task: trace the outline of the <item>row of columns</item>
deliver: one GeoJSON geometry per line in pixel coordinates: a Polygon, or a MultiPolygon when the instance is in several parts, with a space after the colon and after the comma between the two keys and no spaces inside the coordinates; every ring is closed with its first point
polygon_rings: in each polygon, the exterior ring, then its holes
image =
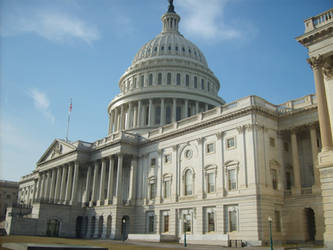
{"type": "Polygon", "coordinates": [[[79,163],[76,161],[41,172],[38,180],[37,191],[37,199],[42,201],[46,201],[51,203],[60,204],[73,205],[78,201],[77,197],[77,193],[79,178],[79,163]]]}
{"type": "MultiPolygon", "coordinates": [[[[291,142],[292,160],[294,179],[293,193],[298,194],[302,193],[301,192],[301,168],[300,164],[298,147],[297,136],[297,129],[292,129],[291,132],[290,136],[291,142]]],[[[317,136],[317,126],[314,124],[310,126],[310,134],[311,148],[313,163],[314,182],[313,187],[319,189],[320,185],[320,179],[318,165],[318,161],[317,157],[318,153],[317,136]]]]}
{"type": "MultiPolygon", "coordinates": [[[[97,206],[110,204],[115,203],[123,202],[123,179],[124,155],[118,153],[117,158],[117,169],[115,172],[115,157],[112,156],[97,160],[90,165],[87,170],[86,181],[86,188],[85,192],[84,203],[88,203],[90,207],[96,204],[97,206]],[[113,190],[114,183],[114,176],[116,172],[116,181],[115,190],[113,190]]],[[[129,190],[128,201],[134,200],[135,176],[136,176],[137,160],[135,157],[132,157],[130,169],[130,182],[129,190]]]]}
{"type": "Polygon", "coordinates": [[[202,111],[206,111],[209,109],[209,105],[207,103],[203,103],[196,101],[192,101],[187,99],[183,99],[171,98],[172,102],[170,106],[170,119],[167,119],[167,107],[166,100],[170,100],[170,98],[160,98],[159,104],[154,104],[154,99],[148,99],[148,103],[141,100],[127,103],[120,106],[112,110],[109,116],[109,133],[116,132],[127,129],[145,127],[145,126],[150,127],[154,125],[162,126],[170,122],[175,122],[177,119],[177,102],[184,102],[184,105],[179,106],[182,108],[181,115],[181,119],[183,119],[198,113],[202,111]],[[160,120],[159,124],[155,124],[155,112],[154,112],[157,107],[160,107],[160,120]],[[189,111],[189,107],[192,107],[190,113],[189,111]],[[200,106],[202,107],[200,110],[200,106]]]}

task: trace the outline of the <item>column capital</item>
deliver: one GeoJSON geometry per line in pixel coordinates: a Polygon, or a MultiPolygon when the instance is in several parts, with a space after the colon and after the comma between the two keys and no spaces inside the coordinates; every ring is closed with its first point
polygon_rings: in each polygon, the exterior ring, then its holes
{"type": "Polygon", "coordinates": [[[225,131],[220,131],[215,134],[217,138],[218,139],[222,139],[225,133],[225,131]]]}
{"type": "Polygon", "coordinates": [[[320,55],[316,56],[314,56],[307,59],[308,64],[309,63],[313,70],[315,70],[320,69],[323,65],[324,62],[322,56],[320,55]]]}
{"type": "Polygon", "coordinates": [[[327,80],[331,80],[333,77],[333,57],[331,56],[329,57],[324,60],[323,67],[323,71],[324,75],[327,80]]]}

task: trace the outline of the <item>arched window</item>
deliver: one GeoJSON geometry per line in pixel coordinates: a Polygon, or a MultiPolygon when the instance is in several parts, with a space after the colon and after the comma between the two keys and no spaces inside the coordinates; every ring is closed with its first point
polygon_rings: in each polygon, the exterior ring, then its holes
{"type": "Polygon", "coordinates": [[[187,171],[186,169],[185,176],[185,187],[184,194],[187,195],[192,195],[193,193],[193,175],[192,170],[188,169],[187,171]]]}

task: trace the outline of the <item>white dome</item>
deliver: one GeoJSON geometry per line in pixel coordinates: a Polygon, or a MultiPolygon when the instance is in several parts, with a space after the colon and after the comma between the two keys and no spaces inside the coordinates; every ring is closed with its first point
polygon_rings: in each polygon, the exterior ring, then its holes
{"type": "Polygon", "coordinates": [[[206,59],[202,52],[198,48],[198,47],[191,42],[184,38],[180,33],[176,32],[163,32],[158,35],[153,39],[144,45],[137,53],[132,63],[132,65],[143,60],[153,58],[169,56],[178,57],[192,59],[208,68],[206,59]]]}

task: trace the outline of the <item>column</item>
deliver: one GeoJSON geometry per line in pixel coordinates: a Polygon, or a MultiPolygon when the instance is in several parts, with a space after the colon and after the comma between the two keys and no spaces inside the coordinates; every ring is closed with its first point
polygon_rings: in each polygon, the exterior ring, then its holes
{"type": "Polygon", "coordinates": [[[46,174],[45,184],[44,195],[44,200],[48,200],[49,196],[49,191],[51,175],[50,170],[48,170],[46,174]]]}
{"type": "Polygon", "coordinates": [[[69,204],[71,198],[72,184],[72,180],[73,168],[72,163],[69,163],[68,166],[68,173],[66,189],[65,200],[65,204],[69,204]]]}
{"type": "Polygon", "coordinates": [[[45,188],[45,182],[46,176],[45,172],[41,172],[41,184],[40,188],[39,199],[42,201],[43,200],[45,196],[44,197],[45,190],[44,192],[45,188]]]}
{"type": "Polygon", "coordinates": [[[313,188],[314,186],[318,189],[320,185],[320,175],[318,167],[318,155],[317,136],[317,131],[316,124],[315,126],[314,124],[310,126],[310,132],[311,144],[313,163],[314,181],[313,188]]]}
{"type": "Polygon", "coordinates": [[[116,203],[122,202],[122,176],[123,160],[123,156],[122,154],[118,154],[118,158],[117,175],[116,192],[116,203]]]}
{"type": "Polygon", "coordinates": [[[298,150],[297,139],[296,131],[294,128],[291,132],[291,139],[292,155],[293,169],[294,177],[294,181],[293,192],[297,194],[300,194],[301,192],[301,186],[300,171],[300,167],[298,150]]]}
{"type": "Polygon", "coordinates": [[[333,149],[332,140],[331,127],[330,123],[327,102],[324,81],[322,71],[323,61],[321,56],[317,58],[313,57],[308,59],[308,61],[312,67],[314,74],[315,85],[318,107],[318,111],[320,130],[321,137],[322,143],[322,151],[326,152],[333,149]]]}
{"type": "Polygon", "coordinates": [[[184,100],[185,104],[184,109],[184,118],[187,118],[188,116],[188,100],[186,100],[188,99],[184,100]]]}
{"type": "Polygon", "coordinates": [[[118,124],[119,124],[118,121],[119,118],[118,115],[119,117],[118,113],[118,109],[116,108],[114,109],[115,115],[114,122],[113,127],[114,125],[114,131],[112,132],[117,132],[119,127],[118,124]]]}
{"type": "Polygon", "coordinates": [[[88,166],[87,173],[86,184],[85,193],[85,197],[84,201],[85,203],[89,202],[90,195],[91,185],[91,180],[92,166],[88,166]]]}
{"type": "Polygon", "coordinates": [[[67,168],[66,166],[62,166],[62,178],[61,183],[60,198],[59,198],[62,204],[65,200],[65,196],[66,186],[67,168]]]}
{"type": "Polygon", "coordinates": [[[36,196],[35,198],[37,191],[36,193],[37,189],[37,179],[35,179],[34,182],[34,186],[32,200],[32,202],[33,204],[36,199],[36,196]]]}
{"type": "Polygon", "coordinates": [[[133,109],[133,128],[136,128],[137,126],[137,114],[138,116],[137,110],[137,106],[134,106],[133,109]]]}
{"type": "Polygon", "coordinates": [[[54,199],[56,204],[57,202],[58,204],[60,191],[61,177],[61,169],[59,166],[57,169],[57,177],[56,181],[55,194],[54,199]]]}
{"type": "Polygon", "coordinates": [[[165,99],[163,98],[161,98],[161,107],[160,122],[160,126],[164,126],[165,124],[165,99]]]}
{"type": "Polygon", "coordinates": [[[111,134],[112,132],[113,122],[114,114],[112,110],[111,113],[109,115],[109,125],[108,134],[111,134]]]}
{"type": "Polygon", "coordinates": [[[39,173],[38,185],[37,190],[36,198],[38,201],[42,198],[40,197],[41,195],[42,180],[42,175],[43,174],[39,173]]]}
{"type": "Polygon", "coordinates": [[[136,155],[135,157],[134,155],[131,161],[130,175],[130,179],[129,194],[128,199],[130,202],[135,199],[135,193],[136,181],[135,183],[136,177],[135,179],[136,175],[137,161],[136,155]]]}
{"type": "Polygon", "coordinates": [[[195,104],[196,110],[196,114],[200,113],[199,112],[199,102],[196,101],[195,104]]]}
{"type": "Polygon", "coordinates": [[[71,205],[75,205],[78,201],[77,193],[79,180],[79,162],[77,161],[76,160],[74,164],[74,168],[73,185],[71,201],[71,205]]]}
{"type": "Polygon", "coordinates": [[[176,106],[177,108],[176,103],[176,98],[173,98],[172,114],[172,122],[175,122],[176,120],[176,106]]]}
{"type": "Polygon", "coordinates": [[[149,103],[148,118],[148,127],[150,127],[152,123],[152,110],[153,106],[152,103],[152,99],[149,99],[149,103]]]}
{"type": "Polygon", "coordinates": [[[109,163],[109,169],[108,178],[107,191],[107,195],[106,199],[105,204],[109,204],[113,199],[113,185],[114,167],[115,159],[111,157],[110,156],[109,163]]]}
{"type": "Polygon", "coordinates": [[[129,103],[128,116],[127,125],[127,129],[129,129],[133,127],[133,113],[132,115],[133,111],[133,103],[131,102],[129,103]]]}
{"type": "Polygon", "coordinates": [[[89,206],[92,206],[93,204],[96,200],[96,193],[97,179],[99,167],[99,165],[98,161],[95,162],[94,173],[93,180],[92,191],[92,195],[91,200],[89,206]]]}
{"type": "Polygon", "coordinates": [[[102,159],[101,171],[100,180],[99,193],[99,197],[97,202],[97,206],[103,205],[101,204],[105,199],[104,195],[105,181],[106,164],[106,159],[102,159]]]}
{"type": "Polygon", "coordinates": [[[140,99],[138,102],[138,109],[137,114],[138,112],[137,119],[137,127],[141,127],[142,125],[142,119],[141,115],[142,111],[141,113],[142,106],[142,102],[140,99]]]}
{"type": "Polygon", "coordinates": [[[56,170],[54,167],[52,170],[52,175],[50,188],[49,193],[49,201],[52,202],[54,201],[55,186],[56,176],[56,170]]]}
{"type": "Polygon", "coordinates": [[[124,103],[122,106],[121,104],[120,119],[120,131],[124,130],[125,128],[125,108],[124,103]]]}

